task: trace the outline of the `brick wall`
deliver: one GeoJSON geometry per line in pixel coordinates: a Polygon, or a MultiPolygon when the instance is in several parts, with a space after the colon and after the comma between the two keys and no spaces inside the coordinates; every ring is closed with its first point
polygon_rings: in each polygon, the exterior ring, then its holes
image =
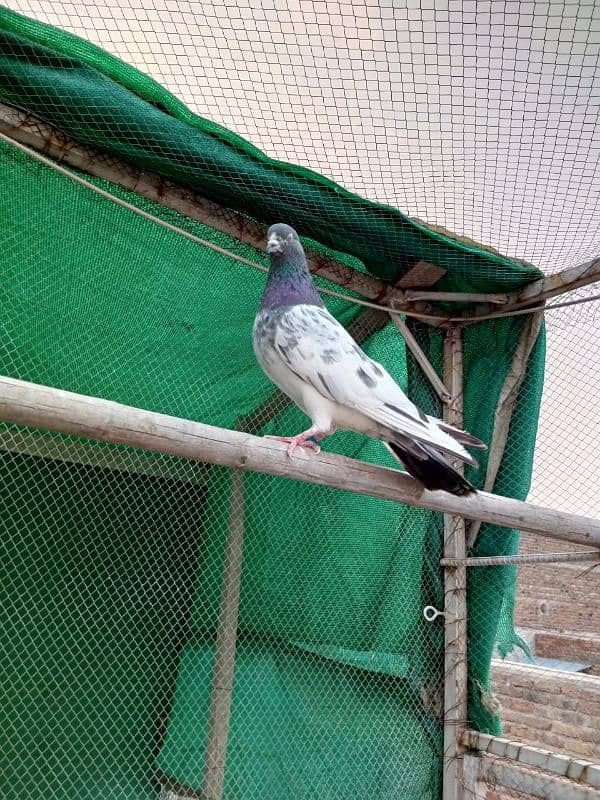
{"type": "MultiPolygon", "coordinates": [[[[504,736],[509,739],[572,756],[579,759],[600,763],[600,677],[567,672],[508,662],[494,661],[492,665],[492,688],[502,706],[504,736]]],[[[481,780],[473,783],[467,779],[466,800],[539,800],[539,794],[535,796],[481,780]]],[[[565,781],[565,797],[569,796],[567,790],[574,785],[565,781]]],[[[518,784],[518,773],[515,778],[518,784]]]]}
{"type": "MultiPolygon", "coordinates": [[[[522,565],[519,569],[515,621],[518,626],[558,632],[566,631],[578,634],[589,634],[600,638],[600,566],[590,570],[591,563],[587,562],[522,565]]],[[[557,541],[553,542],[530,534],[522,535],[521,552],[571,551],[584,548],[557,541]]],[[[579,660],[576,656],[566,660],[579,660]]]]}
{"type": "Polygon", "coordinates": [[[494,661],[492,671],[492,688],[502,707],[504,736],[539,747],[558,751],[574,757],[600,763],[600,676],[572,673],[507,662],[494,661]]]}

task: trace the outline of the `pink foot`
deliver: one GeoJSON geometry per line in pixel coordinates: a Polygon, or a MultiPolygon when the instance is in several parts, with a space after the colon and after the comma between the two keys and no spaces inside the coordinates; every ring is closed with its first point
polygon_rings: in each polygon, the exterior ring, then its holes
{"type": "Polygon", "coordinates": [[[274,440],[288,443],[287,452],[288,456],[291,457],[297,447],[304,447],[312,450],[316,453],[319,453],[321,448],[314,440],[318,436],[309,432],[304,432],[293,437],[287,437],[267,435],[264,437],[274,440]]]}

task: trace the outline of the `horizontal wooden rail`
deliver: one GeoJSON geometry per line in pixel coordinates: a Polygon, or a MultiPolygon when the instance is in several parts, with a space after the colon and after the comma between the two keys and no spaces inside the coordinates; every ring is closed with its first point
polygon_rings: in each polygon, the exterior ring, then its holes
{"type": "Polygon", "coordinates": [[[483,492],[459,497],[440,491],[426,491],[411,477],[398,471],[323,452],[318,455],[301,451],[289,459],[283,444],[245,433],[229,430],[124,405],[110,401],[0,376],[0,420],[111,443],[126,445],[230,467],[272,474],[390,500],[543,535],[551,538],[600,547],[600,520],[544,508],[483,492]]]}

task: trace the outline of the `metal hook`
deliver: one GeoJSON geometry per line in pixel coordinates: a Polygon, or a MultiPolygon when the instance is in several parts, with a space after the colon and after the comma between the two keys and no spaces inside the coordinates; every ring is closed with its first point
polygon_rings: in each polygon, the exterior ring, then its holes
{"type": "Polygon", "coordinates": [[[423,610],[423,615],[425,619],[429,622],[433,622],[438,616],[444,617],[445,613],[436,609],[436,608],[428,604],[423,610]]]}

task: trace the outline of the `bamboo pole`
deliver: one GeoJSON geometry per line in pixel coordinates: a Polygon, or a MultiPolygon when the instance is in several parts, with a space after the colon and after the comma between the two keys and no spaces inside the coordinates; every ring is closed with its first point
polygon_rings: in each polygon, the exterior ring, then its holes
{"type": "Polygon", "coordinates": [[[600,281],[600,258],[597,257],[587,262],[569,268],[531,283],[507,298],[506,309],[515,310],[532,304],[536,304],[571,291],[586,285],[600,281]]]}
{"type": "MultiPolygon", "coordinates": [[[[63,131],[24,111],[4,103],[0,103],[0,131],[12,140],[31,148],[73,168],[106,180],[209,226],[262,251],[267,227],[242,214],[223,207],[199,194],[165,179],[160,175],[141,170],[126,162],[77,142],[63,131]]],[[[509,303],[515,296],[507,293],[463,292],[449,292],[429,290],[429,286],[437,281],[446,271],[437,265],[419,261],[392,287],[371,275],[360,272],[323,253],[306,248],[307,261],[311,272],[326,278],[337,285],[350,289],[369,299],[382,299],[398,310],[411,309],[416,303],[449,302],[488,304],[492,307],[509,303]]]]}
{"type": "MultiPolygon", "coordinates": [[[[139,169],[114,157],[76,142],[65,133],[28,113],[0,102],[0,131],[13,140],[44,154],[59,162],[96,177],[101,178],[207,225],[263,252],[267,227],[241,214],[225,208],[199,194],[165,179],[160,175],[139,169]]],[[[372,299],[384,296],[389,288],[384,282],[371,275],[360,272],[324,254],[308,249],[307,259],[311,272],[326,278],[337,285],[350,289],[365,297],[372,299]]],[[[402,301],[404,296],[402,291],[395,292],[390,288],[391,295],[402,301]]]]}
{"type": "MultiPolygon", "coordinates": [[[[439,277],[446,271],[435,265],[418,261],[393,288],[373,276],[346,266],[332,257],[306,248],[307,260],[311,271],[370,300],[376,300],[393,311],[403,311],[438,325],[459,321],[467,323],[519,313],[528,313],[527,307],[600,280],[600,258],[533,282],[515,293],[456,293],[421,290],[431,284],[431,275],[439,277]],[[435,301],[468,302],[478,305],[458,315],[436,314],[430,304],[435,301]],[[503,310],[499,313],[494,313],[499,305],[503,310]]],[[[66,164],[75,169],[106,180],[209,226],[262,251],[266,227],[241,214],[225,208],[156,174],[138,170],[129,164],[75,142],[68,135],[26,112],[0,102],[0,132],[10,141],[48,155],[53,161],[66,164]]]]}
{"type": "Polygon", "coordinates": [[[475,519],[592,547],[600,547],[600,520],[550,509],[482,492],[459,497],[440,491],[428,491],[408,475],[399,471],[324,452],[317,454],[298,450],[292,458],[287,457],[285,445],[268,439],[128,406],[104,399],[87,396],[0,376],[0,419],[6,422],[135,447],[235,468],[273,474],[420,507],[475,519]]]}
{"type": "Polygon", "coordinates": [[[202,791],[203,800],[222,800],[234,677],[237,634],[243,555],[244,527],[244,473],[237,469],[232,471],[229,518],[225,552],[220,607],[217,629],[213,678],[202,791]]]}
{"type": "MultiPolygon", "coordinates": [[[[509,315],[532,306],[542,306],[549,299],[565,294],[574,290],[600,281],[600,258],[597,257],[585,263],[573,266],[553,275],[548,275],[530,283],[518,291],[508,294],[499,316],[509,315]]],[[[465,317],[470,317],[473,322],[479,318],[486,318],[491,314],[495,315],[496,309],[493,304],[489,303],[465,312],[465,317]]]]}
{"type": "MultiPolygon", "coordinates": [[[[443,800],[461,800],[463,796],[463,764],[462,757],[464,750],[459,738],[467,724],[467,571],[464,562],[466,555],[466,530],[464,517],[446,514],[444,518],[444,559],[455,559],[455,565],[444,567],[444,625],[445,639],[444,662],[444,719],[443,800]]],[[[462,330],[455,326],[447,330],[444,342],[444,383],[451,395],[451,402],[444,407],[444,418],[449,424],[463,429],[463,349],[462,330]]],[[[455,462],[455,467],[462,472],[463,466],[455,462]]]]}

